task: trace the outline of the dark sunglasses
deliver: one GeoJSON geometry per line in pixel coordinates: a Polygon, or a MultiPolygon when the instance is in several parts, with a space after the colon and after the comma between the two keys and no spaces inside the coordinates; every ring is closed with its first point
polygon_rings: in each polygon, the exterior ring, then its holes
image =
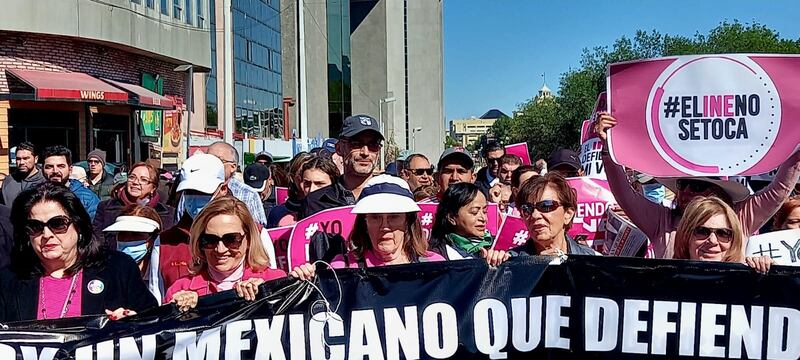
{"type": "Polygon", "coordinates": [[[433,165],[429,168],[409,169],[407,169],[408,171],[417,176],[422,176],[423,174],[432,175],[434,171],[433,165]]]}
{"type": "Polygon", "coordinates": [[[731,229],[723,228],[710,228],[703,226],[697,226],[693,231],[694,238],[698,240],[708,239],[713,232],[719,241],[724,242],[730,242],[733,237],[733,232],[731,229]]]}
{"type": "Polygon", "coordinates": [[[72,223],[72,220],[68,216],[60,215],[49,219],[47,222],[42,222],[37,220],[31,219],[26,220],[25,229],[29,236],[38,236],[42,234],[45,227],[49,228],[54,234],[64,234],[72,223]]]}
{"type": "Polygon", "coordinates": [[[363,148],[365,146],[367,146],[368,150],[372,152],[378,152],[382,148],[382,144],[379,142],[375,142],[365,143],[360,141],[350,140],[344,140],[348,143],[349,143],[352,150],[355,150],[363,148]]]}
{"type": "Polygon", "coordinates": [[[244,238],[244,234],[238,233],[228,233],[221,236],[221,237],[216,235],[204,233],[200,235],[199,240],[201,248],[208,249],[210,250],[216,248],[219,242],[222,241],[226,248],[233,249],[239,249],[242,243],[244,238]]]}
{"type": "Polygon", "coordinates": [[[486,158],[486,162],[491,164],[498,163],[501,161],[502,157],[497,157],[499,158],[486,158]]]}
{"type": "Polygon", "coordinates": [[[688,190],[693,193],[701,193],[706,191],[713,185],[707,182],[694,180],[684,179],[679,179],[676,183],[677,187],[679,191],[683,191],[688,190]]]}
{"type": "Polygon", "coordinates": [[[520,212],[525,216],[531,216],[536,209],[541,213],[548,213],[554,211],[561,206],[560,202],[553,200],[544,200],[533,204],[531,203],[524,203],[519,206],[520,212]]]}

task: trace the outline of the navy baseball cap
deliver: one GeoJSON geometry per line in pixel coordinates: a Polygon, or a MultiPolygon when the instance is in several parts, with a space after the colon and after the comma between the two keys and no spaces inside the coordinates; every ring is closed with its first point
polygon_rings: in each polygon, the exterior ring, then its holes
{"type": "Polygon", "coordinates": [[[440,157],[437,166],[437,170],[439,170],[443,167],[443,163],[447,160],[451,159],[457,161],[464,165],[468,170],[474,168],[474,162],[472,158],[463,148],[457,147],[453,147],[445,150],[440,157]]]}
{"type": "Polygon", "coordinates": [[[351,138],[365,131],[374,131],[382,141],[384,137],[380,130],[380,126],[377,120],[370,116],[361,114],[362,115],[354,115],[346,118],[343,123],[339,138],[351,138]]]}
{"type": "Polygon", "coordinates": [[[258,163],[254,163],[249,165],[245,168],[243,174],[244,183],[259,192],[263,191],[265,188],[266,182],[270,177],[271,173],[269,167],[263,164],[258,163]]]}

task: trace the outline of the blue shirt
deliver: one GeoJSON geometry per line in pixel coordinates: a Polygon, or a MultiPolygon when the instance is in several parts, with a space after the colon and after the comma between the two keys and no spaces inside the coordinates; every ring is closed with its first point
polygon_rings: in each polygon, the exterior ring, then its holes
{"type": "Polygon", "coordinates": [[[237,179],[232,177],[227,183],[229,193],[244,203],[247,207],[256,222],[264,226],[268,225],[260,194],[255,190],[237,179]]]}

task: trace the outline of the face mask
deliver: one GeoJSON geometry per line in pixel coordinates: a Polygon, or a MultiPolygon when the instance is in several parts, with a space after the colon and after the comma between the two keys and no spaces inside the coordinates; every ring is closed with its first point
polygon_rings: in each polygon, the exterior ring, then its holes
{"type": "Polygon", "coordinates": [[[646,184],[642,186],[645,197],[652,202],[657,203],[662,203],[666,195],[665,187],[660,184],[646,184]]]}
{"type": "Polygon", "coordinates": [[[196,217],[202,210],[212,199],[212,195],[184,195],[184,209],[192,218],[196,218],[196,217]]]}
{"type": "Polygon", "coordinates": [[[142,241],[121,242],[117,242],[117,250],[129,256],[134,259],[136,263],[140,263],[144,258],[148,251],[148,240],[140,240],[142,241]]]}

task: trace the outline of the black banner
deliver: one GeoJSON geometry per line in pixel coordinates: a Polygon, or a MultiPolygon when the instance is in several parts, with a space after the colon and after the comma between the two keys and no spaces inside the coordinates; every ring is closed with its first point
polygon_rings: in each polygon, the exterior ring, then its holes
{"type": "Polygon", "coordinates": [[[798,268],[775,267],[765,276],[742,265],[625,258],[572,256],[561,265],[547,265],[551,258],[535,257],[514,259],[499,268],[489,268],[479,259],[354,270],[337,270],[338,282],[331,271],[320,271],[318,289],[293,279],[281,279],[262,285],[259,301],[245,302],[230,291],[202,298],[196,310],[182,314],[171,304],[120,322],[94,317],[10,324],[0,335],[0,359],[186,359],[379,359],[434,358],[507,359],[536,357],[558,359],[587,358],[628,359],[655,358],[749,358],[800,359],[800,280],[798,268]]]}

